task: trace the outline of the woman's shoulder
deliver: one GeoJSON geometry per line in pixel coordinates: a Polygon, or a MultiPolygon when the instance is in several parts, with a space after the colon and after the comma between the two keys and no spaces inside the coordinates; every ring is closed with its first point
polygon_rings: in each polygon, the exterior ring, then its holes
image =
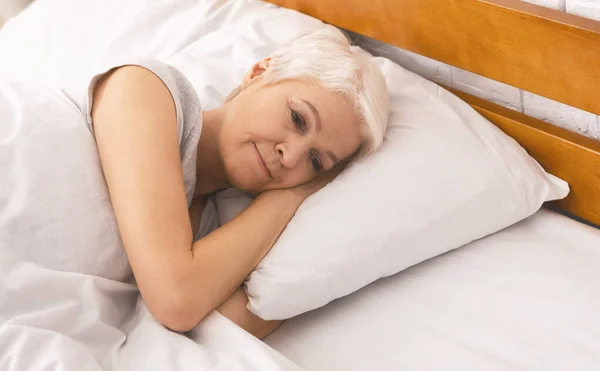
{"type": "Polygon", "coordinates": [[[162,87],[166,87],[176,111],[179,139],[179,143],[184,143],[186,138],[194,131],[195,127],[201,124],[201,109],[199,100],[194,88],[185,75],[173,66],[158,60],[147,58],[135,58],[128,61],[105,68],[91,78],[87,88],[87,98],[84,107],[89,127],[93,135],[93,124],[91,117],[96,89],[104,80],[118,71],[118,77],[115,82],[124,91],[133,91],[141,97],[158,93],[162,87]]]}
{"type": "MultiPolygon", "coordinates": [[[[166,63],[151,59],[135,59],[103,70],[92,78],[88,88],[84,115],[86,116],[89,129],[94,135],[94,123],[92,117],[93,112],[98,108],[96,102],[101,96],[102,90],[110,84],[110,93],[118,104],[111,105],[115,115],[121,115],[126,114],[133,119],[147,116],[148,111],[152,111],[155,118],[160,117],[162,123],[176,122],[181,164],[183,172],[188,201],[190,203],[196,181],[196,158],[197,148],[201,132],[201,113],[199,100],[192,85],[182,73],[174,67],[166,63]]],[[[143,130],[143,125],[138,128],[143,130]]]]}

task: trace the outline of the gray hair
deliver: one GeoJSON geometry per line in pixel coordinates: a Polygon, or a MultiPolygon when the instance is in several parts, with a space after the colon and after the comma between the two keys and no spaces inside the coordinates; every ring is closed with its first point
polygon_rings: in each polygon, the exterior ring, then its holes
{"type": "MultiPolygon", "coordinates": [[[[364,140],[356,157],[367,155],[375,151],[381,146],[387,126],[389,111],[389,98],[385,80],[380,69],[371,56],[360,48],[352,45],[346,35],[333,26],[325,26],[311,33],[299,38],[293,42],[275,51],[271,56],[269,68],[261,75],[260,84],[264,86],[272,85],[285,80],[297,79],[311,81],[330,91],[341,93],[349,97],[354,104],[357,113],[362,123],[361,133],[364,140]]],[[[238,92],[237,88],[228,99],[233,98],[238,92]]]]}

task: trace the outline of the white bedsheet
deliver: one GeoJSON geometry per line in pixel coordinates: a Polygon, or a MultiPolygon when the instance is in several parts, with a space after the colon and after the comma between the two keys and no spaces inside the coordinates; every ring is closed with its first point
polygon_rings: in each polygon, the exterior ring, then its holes
{"type": "MultiPolygon", "coordinates": [[[[508,230],[375,283],[357,293],[287,322],[267,340],[268,344],[310,370],[528,370],[599,370],[600,362],[600,233],[545,210],[508,230]]],[[[0,343],[0,370],[93,370],[97,369],[136,370],[292,370],[297,367],[215,312],[186,337],[166,330],[152,319],[133,286],[92,276],[50,270],[24,262],[16,266],[4,255],[0,255],[0,272],[12,272],[0,278],[0,343]]],[[[201,0],[156,1],[150,0],[36,0],[32,6],[0,30],[0,78],[36,81],[68,90],[97,67],[139,54],[174,63],[184,70],[207,53],[216,56],[213,68],[244,58],[247,65],[266,55],[274,40],[281,42],[302,27],[314,27],[314,20],[291,12],[273,14],[275,7],[251,1],[201,0]],[[216,37],[215,31],[241,18],[252,31],[247,40],[236,43],[216,37]],[[284,24],[288,34],[263,26],[268,21],[284,24]],[[265,45],[248,50],[248,45],[265,45]]],[[[237,77],[229,74],[207,75],[203,70],[187,71],[196,84],[204,78],[211,83],[199,92],[208,109],[223,94],[214,86],[225,79],[229,87],[237,77]]]]}
{"type": "Polygon", "coordinates": [[[10,275],[3,274],[0,283],[0,293],[2,300],[0,307],[0,370],[7,371],[46,370],[66,371],[119,370],[177,371],[200,370],[240,371],[253,370],[302,370],[291,362],[216,312],[211,313],[187,337],[167,330],[153,318],[137,294],[137,290],[134,286],[93,276],[49,270],[25,263],[15,267],[0,266],[1,271],[10,275]]]}
{"type": "Polygon", "coordinates": [[[325,307],[290,320],[266,339],[267,343],[305,368],[316,371],[391,370],[539,370],[600,371],[600,231],[543,208],[531,217],[501,232],[377,282],[350,296],[336,301],[325,307]]]}
{"type": "MultiPolygon", "coordinates": [[[[117,63],[133,56],[148,56],[168,62],[172,58],[180,69],[190,68],[195,63],[204,63],[192,77],[205,109],[214,104],[235,85],[236,74],[241,76],[246,68],[280,44],[294,38],[301,29],[314,26],[319,22],[292,12],[280,14],[275,6],[254,1],[201,0],[156,1],[150,0],[36,0],[31,6],[0,30],[0,81],[25,81],[60,96],[71,93],[74,98],[89,74],[107,64],[117,63]],[[285,30],[271,33],[267,25],[286,25],[285,30]],[[191,44],[196,46],[192,51],[184,52],[191,44]],[[243,26],[239,29],[232,25],[237,22],[243,26]]],[[[0,371],[55,370],[295,370],[300,368],[214,311],[186,336],[169,331],[156,322],[145,307],[133,285],[95,276],[55,269],[26,259],[27,253],[11,255],[11,246],[0,246],[0,371]]],[[[23,109],[28,103],[23,96],[7,99],[11,90],[9,83],[0,111],[9,114],[12,123],[24,120],[23,109]]],[[[48,105],[37,114],[29,112],[27,117],[53,117],[63,105],[59,103],[48,105]]],[[[0,193],[0,220],[12,217],[2,213],[7,202],[21,202],[18,198],[7,198],[8,192],[0,193]]],[[[22,187],[10,188],[13,196],[27,189],[22,187]]],[[[48,249],[47,253],[61,259],[59,250],[48,249]]],[[[2,149],[2,136],[12,133],[0,130],[0,153],[2,149]]],[[[15,165],[17,171],[28,170],[15,165]]],[[[0,190],[5,186],[0,178],[0,190]]]]}
{"type": "Polygon", "coordinates": [[[197,89],[204,109],[210,109],[223,90],[233,89],[247,70],[260,58],[264,58],[279,45],[287,43],[322,22],[303,14],[256,0],[168,0],[164,1],[144,0],[37,0],[18,16],[8,22],[0,31],[0,79],[15,79],[39,82],[69,91],[92,73],[108,65],[114,65],[134,57],[148,57],[172,64],[172,57],[178,57],[178,65],[197,89]]]}
{"type": "Polygon", "coordinates": [[[0,82],[0,116],[3,120],[0,130],[0,370],[13,371],[36,370],[197,370],[285,370],[297,368],[291,362],[217,313],[213,313],[192,332],[192,339],[169,331],[155,320],[138,297],[138,290],[131,282],[130,270],[119,239],[96,149],[83,117],[59,91],[36,83],[0,82]]]}

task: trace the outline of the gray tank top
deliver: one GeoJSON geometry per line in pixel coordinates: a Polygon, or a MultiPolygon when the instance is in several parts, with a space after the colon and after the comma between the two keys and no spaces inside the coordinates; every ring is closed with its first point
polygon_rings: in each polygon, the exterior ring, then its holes
{"type": "MultiPolygon", "coordinates": [[[[196,184],[196,162],[198,145],[202,129],[202,117],[200,103],[196,92],[189,80],[176,68],[168,64],[153,59],[139,58],[109,68],[93,76],[87,90],[87,98],[82,109],[86,117],[88,127],[93,136],[94,131],[91,116],[91,109],[93,102],[93,95],[96,84],[105,74],[118,67],[128,65],[134,65],[142,67],[150,71],[160,78],[172,95],[176,108],[178,135],[180,148],[181,162],[188,206],[190,206],[196,184]]],[[[214,196],[210,196],[202,212],[200,226],[195,239],[196,240],[206,235],[218,227],[218,220],[214,196]]]]}
{"type": "MultiPolygon", "coordinates": [[[[68,91],[64,88],[59,90],[40,84],[14,81],[5,83],[7,88],[0,92],[0,112],[6,113],[2,118],[3,140],[0,159],[0,263],[16,279],[27,271],[26,267],[43,267],[47,273],[59,277],[65,272],[74,272],[128,283],[133,277],[119,231],[96,145],[91,114],[94,87],[103,74],[118,66],[112,65],[101,73],[85,79],[68,91]]],[[[202,127],[200,103],[193,87],[178,70],[164,63],[148,59],[137,59],[123,64],[138,65],[151,71],[163,81],[172,95],[176,108],[181,164],[188,204],[191,200],[196,184],[196,163],[198,144],[202,127]]],[[[200,230],[196,238],[203,236],[219,226],[214,199],[209,199],[202,215],[200,230]]]]}

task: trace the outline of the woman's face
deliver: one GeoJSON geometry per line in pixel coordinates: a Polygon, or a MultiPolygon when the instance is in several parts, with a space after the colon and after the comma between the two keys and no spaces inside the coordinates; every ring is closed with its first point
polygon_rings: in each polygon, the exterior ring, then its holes
{"type": "MultiPolygon", "coordinates": [[[[227,175],[232,185],[240,189],[256,193],[267,190],[293,187],[309,181],[321,173],[329,170],[339,162],[348,158],[356,152],[361,144],[360,121],[350,100],[341,94],[331,92],[314,84],[296,80],[288,80],[271,86],[261,87],[257,84],[248,84],[235,98],[228,102],[224,122],[221,133],[219,147],[227,175]]],[[[251,70],[250,79],[258,75],[253,76],[251,70]]]]}

